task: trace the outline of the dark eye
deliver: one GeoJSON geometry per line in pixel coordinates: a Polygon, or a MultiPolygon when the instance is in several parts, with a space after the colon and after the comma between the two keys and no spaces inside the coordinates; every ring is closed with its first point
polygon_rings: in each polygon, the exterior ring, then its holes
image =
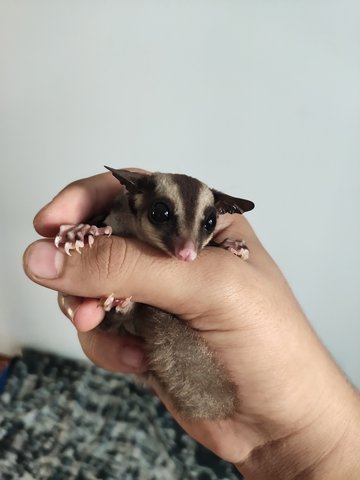
{"type": "Polygon", "coordinates": [[[216,224],[217,218],[216,220],[216,215],[213,211],[206,219],[204,225],[205,230],[209,233],[211,233],[214,231],[216,224]]]}
{"type": "Polygon", "coordinates": [[[162,202],[157,202],[152,205],[152,206],[149,211],[149,218],[152,223],[157,224],[165,223],[171,219],[171,213],[170,208],[166,203],[162,202]]]}

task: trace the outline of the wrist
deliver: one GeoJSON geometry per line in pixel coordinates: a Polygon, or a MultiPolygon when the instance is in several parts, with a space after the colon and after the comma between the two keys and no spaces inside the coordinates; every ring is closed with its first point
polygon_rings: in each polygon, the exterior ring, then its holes
{"type": "Polygon", "coordinates": [[[281,436],[270,438],[252,450],[248,457],[242,462],[236,465],[247,480],[267,480],[272,477],[281,480],[315,480],[319,479],[336,480],[340,478],[344,480],[355,480],[360,478],[360,461],[358,453],[360,449],[360,396],[346,381],[339,372],[339,382],[336,389],[325,394],[317,409],[311,414],[306,415],[304,422],[294,426],[281,436]]]}

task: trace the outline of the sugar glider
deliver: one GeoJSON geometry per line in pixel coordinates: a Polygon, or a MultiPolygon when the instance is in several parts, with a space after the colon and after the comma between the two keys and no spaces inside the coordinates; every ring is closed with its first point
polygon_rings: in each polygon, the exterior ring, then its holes
{"type": "MultiPolygon", "coordinates": [[[[91,246],[98,235],[113,235],[135,237],[182,261],[194,261],[201,250],[211,242],[219,214],[241,214],[254,208],[254,203],[248,200],[233,197],[210,188],[200,181],[187,175],[164,173],[143,174],[107,167],[125,188],[115,199],[107,212],[91,224],[63,225],[55,239],[56,247],[62,246],[69,255],[73,249],[80,251],[86,242],[91,246]]],[[[100,327],[115,334],[129,333],[143,337],[149,365],[147,373],[141,377],[149,383],[155,383],[181,416],[188,420],[217,420],[231,417],[235,412],[238,398],[236,388],[224,366],[208,346],[199,332],[191,328],[189,323],[171,314],[148,305],[132,302],[129,298],[119,299],[110,294],[102,303],[107,313],[100,327]]],[[[227,239],[218,246],[227,249],[244,260],[248,259],[249,251],[244,241],[227,239]]]]}

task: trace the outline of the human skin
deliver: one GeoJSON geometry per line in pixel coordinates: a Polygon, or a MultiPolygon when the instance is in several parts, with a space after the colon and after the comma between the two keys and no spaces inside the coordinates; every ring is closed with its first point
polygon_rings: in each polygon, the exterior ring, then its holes
{"type": "MultiPolygon", "coordinates": [[[[54,247],[52,240],[39,240],[28,247],[24,255],[24,271],[35,282],[59,292],[59,305],[76,327],[81,345],[86,355],[96,364],[112,371],[139,373],[147,368],[141,340],[134,337],[113,336],[95,329],[105,315],[98,305],[97,299],[113,293],[118,297],[132,297],[133,301],[147,303],[177,315],[199,331],[227,369],[238,388],[239,406],[235,415],[227,420],[187,422],[180,418],[164,398],[164,403],[182,427],[194,438],[224,459],[235,464],[246,479],[360,479],[360,396],[342,374],[312,329],[281,272],[259,241],[246,219],[239,215],[223,215],[220,220],[216,234],[216,242],[228,237],[245,239],[250,250],[250,258],[246,263],[220,248],[207,247],[194,262],[182,262],[168,257],[134,239],[97,237],[93,248],[85,247],[81,255],[75,253],[70,257],[54,247]]],[[[72,183],[39,212],[34,221],[35,228],[43,237],[53,237],[62,223],[78,223],[95,215],[109,204],[121,187],[111,175],[106,173],[72,183]]]]}

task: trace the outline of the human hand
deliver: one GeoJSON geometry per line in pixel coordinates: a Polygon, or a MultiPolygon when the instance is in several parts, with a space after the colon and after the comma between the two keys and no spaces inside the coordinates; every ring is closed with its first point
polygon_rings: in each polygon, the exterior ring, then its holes
{"type": "MultiPolygon", "coordinates": [[[[270,478],[271,463],[280,458],[284,470],[284,455],[293,460],[286,475],[275,478],[291,478],[301,470],[323,468],[324,462],[317,465],[319,458],[335,445],[340,436],[349,439],[348,412],[343,412],[343,403],[358,407],[358,397],[347,383],[314,334],[278,267],[264,249],[244,216],[222,216],[216,236],[216,242],[228,237],[245,239],[250,249],[250,261],[243,262],[222,249],[207,247],[195,262],[187,263],[174,260],[135,240],[115,237],[97,239],[92,249],[84,248],[82,255],[65,256],[47,240],[37,241],[29,247],[24,256],[25,271],[35,282],[66,294],[60,296],[60,304],[79,331],[79,338],[85,352],[95,363],[111,370],[136,373],[147,369],[140,341],[133,337],[116,337],[93,329],[103,319],[103,311],[97,308],[97,299],[113,291],[119,298],[131,296],[134,301],[152,304],[187,321],[200,332],[228,370],[238,386],[240,406],[233,418],[215,422],[185,422],[167,405],[170,411],[189,434],[223,458],[237,464],[240,470],[251,478],[270,478]],[[265,461],[267,469],[262,477],[261,469],[265,461]],[[46,273],[40,270],[51,265],[52,269],[46,273]],[[284,454],[285,438],[287,447],[284,454]]],[[[38,232],[45,237],[54,236],[62,223],[78,223],[102,210],[122,187],[109,173],[72,183],[36,216],[34,224],[38,232]]],[[[359,415],[354,415],[351,407],[352,418],[359,429],[359,415]]]]}

